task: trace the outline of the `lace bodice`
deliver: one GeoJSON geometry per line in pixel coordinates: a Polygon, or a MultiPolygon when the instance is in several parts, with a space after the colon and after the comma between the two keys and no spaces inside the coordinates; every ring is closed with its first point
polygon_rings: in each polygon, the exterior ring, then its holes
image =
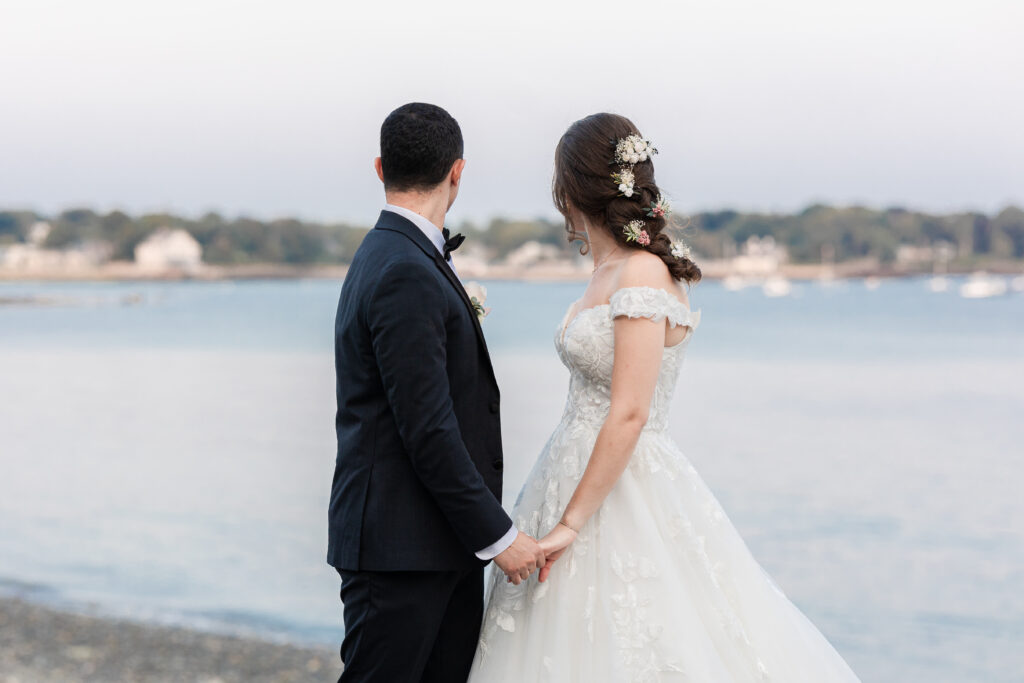
{"type": "Polygon", "coordinates": [[[609,303],[579,310],[569,319],[573,306],[560,326],[555,341],[559,356],[570,372],[570,384],[563,422],[582,421],[597,429],[602,425],[610,407],[610,392],[614,353],[614,319],[621,316],[636,318],[644,317],[656,321],[667,320],[671,327],[680,325],[690,328],[682,341],[663,349],[662,363],[645,431],[663,431],[667,426],[668,412],[674,388],[688,343],[700,319],[700,312],[692,312],[673,295],[664,290],[647,287],[631,287],[618,290],[611,297],[609,303]]]}

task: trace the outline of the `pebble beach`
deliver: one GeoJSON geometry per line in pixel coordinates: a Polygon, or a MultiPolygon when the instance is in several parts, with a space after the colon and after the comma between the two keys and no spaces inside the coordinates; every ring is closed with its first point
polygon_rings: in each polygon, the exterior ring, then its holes
{"type": "Polygon", "coordinates": [[[0,598],[0,683],[38,683],[59,681],[63,683],[148,683],[167,682],[232,683],[236,682],[283,683],[335,681],[340,672],[340,662],[336,653],[328,648],[310,649],[250,639],[204,633],[181,628],[145,624],[87,614],[60,611],[14,598],[0,598]]]}

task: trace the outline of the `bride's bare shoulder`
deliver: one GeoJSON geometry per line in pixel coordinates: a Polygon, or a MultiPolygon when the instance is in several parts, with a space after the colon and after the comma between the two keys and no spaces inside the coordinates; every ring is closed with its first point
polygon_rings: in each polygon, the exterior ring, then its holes
{"type": "Polygon", "coordinates": [[[637,249],[626,258],[619,270],[616,285],[616,289],[632,287],[647,287],[664,290],[672,294],[685,304],[689,304],[687,294],[672,277],[667,266],[661,258],[655,254],[637,249]]]}

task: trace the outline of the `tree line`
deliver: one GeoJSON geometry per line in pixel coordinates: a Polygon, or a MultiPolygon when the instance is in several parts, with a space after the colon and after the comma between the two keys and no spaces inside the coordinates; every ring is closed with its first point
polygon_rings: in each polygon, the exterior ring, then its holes
{"type": "MultiPolygon", "coordinates": [[[[792,214],[721,211],[695,213],[688,217],[675,216],[681,235],[701,258],[718,258],[730,255],[750,237],[772,237],[788,250],[792,262],[813,263],[825,258],[840,261],[869,257],[884,263],[893,261],[901,244],[922,247],[944,245],[955,263],[977,264],[989,259],[1024,260],[1024,211],[1012,205],[992,215],[970,212],[939,215],[898,208],[837,207],[814,205],[792,214]]],[[[164,213],[132,216],[118,210],[100,214],[88,208],[74,208],[49,217],[32,211],[0,211],[0,246],[28,241],[31,225],[42,220],[52,226],[43,246],[59,249],[91,243],[109,243],[113,259],[132,260],[135,246],[159,227],[186,229],[202,246],[204,261],[216,264],[276,263],[300,265],[348,263],[369,227],[346,224],[314,222],[288,218],[267,221],[248,217],[228,218],[213,212],[196,219],[164,213]]],[[[530,240],[557,246],[568,256],[575,248],[567,243],[563,221],[543,218],[532,220],[495,219],[486,224],[464,223],[454,228],[487,249],[493,258],[500,259],[530,240]]]]}

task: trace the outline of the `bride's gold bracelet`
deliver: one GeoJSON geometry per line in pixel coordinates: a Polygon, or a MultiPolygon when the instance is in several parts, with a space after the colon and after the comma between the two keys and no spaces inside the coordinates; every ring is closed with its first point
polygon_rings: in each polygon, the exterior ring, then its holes
{"type": "Polygon", "coordinates": [[[568,524],[563,520],[559,520],[559,522],[558,523],[573,531],[573,532],[578,534],[580,532],[579,531],[568,524]]]}

